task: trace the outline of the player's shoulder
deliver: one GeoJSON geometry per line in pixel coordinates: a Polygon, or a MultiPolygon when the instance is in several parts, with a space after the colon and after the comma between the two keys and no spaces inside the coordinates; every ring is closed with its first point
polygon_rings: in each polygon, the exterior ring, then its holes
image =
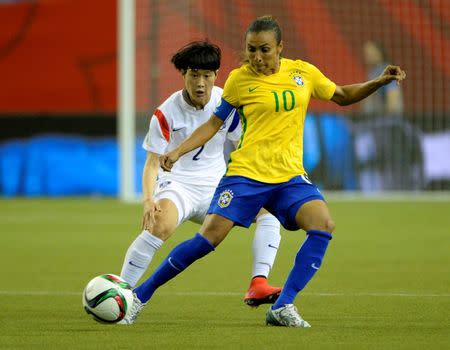
{"type": "Polygon", "coordinates": [[[182,105],[183,107],[182,101],[183,97],[182,94],[182,90],[179,90],[170,95],[168,98],[157,107],[154,113],[162,114],[165,118],[167,120],[172,119],[173,116],[176,115],[180,114],[180,110],[182,110],[182,105]]]}
{"type": "Polygon", "coordinates": [[[230,80],[230,79],[234,80],[245,79],[247,75],[251,74],[251,71],[249,67],[249,64],[245,63],[240,66],[232,70],[229,74],[227,79],[230,80]]]}
{"type": "Polygon", "coordinates": [[[166,100],[159,105],[158,109],[163,110],[171,109],[172,107],[180,105],[180,102],[183,97],[182,96],[182,90],[178,90],[170,95],[166,100]]]}
{"type": "Polygon", "coordinates": [[[213,110],[214,112],[216,106],[220,103],[223,94],[223,90],[222,88],[217,86],[213,86],[211,93],[210,99],[208,103],[205,107],[205,110],[208,110],[208,112],[213,113],[213,110]]]}
{"type": "Polygon", "coordinates": [[[217,86],[213,86],[211,94],[211,97],[217,98],[218,97],[220,99],[223,93],[223,89],[222,88],[217,86]]]}
{"type": "Polygon", "coordinates": [[[316,69],[317,69],[314,65],[306,61],[299,59],[291,59],[283,58],[283,63],[287,68],[300,70],[301,71],[310,71],[316,69]]]}

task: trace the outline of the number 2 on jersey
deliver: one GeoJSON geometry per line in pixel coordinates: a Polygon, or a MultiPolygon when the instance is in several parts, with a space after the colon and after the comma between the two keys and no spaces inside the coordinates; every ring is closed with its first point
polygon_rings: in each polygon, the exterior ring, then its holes
{"type": "Polygon", "coordinates": [[[200,154],[203,150],[205,146],[203,145],[202,145],[199,150],[193,157],[192,159],[195,161],[196,161],[200,159],[199,156],[200,154]]]}

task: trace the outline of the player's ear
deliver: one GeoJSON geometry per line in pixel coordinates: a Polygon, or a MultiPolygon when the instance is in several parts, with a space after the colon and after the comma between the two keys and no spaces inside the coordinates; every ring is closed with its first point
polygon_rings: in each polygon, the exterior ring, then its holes
{"type": "Polygon", "coordinates": [[[219,70],[218,69],[212,72],[214,72],[214,81],[218,80],[217,79],[219,70]]]}
{"type": "Polygon", "coordinates": [[[281,55],[281,53],[283,49],[284,45],[282,39],[278,45],[277,50],[278,48],[278,55],[281,55]]]}

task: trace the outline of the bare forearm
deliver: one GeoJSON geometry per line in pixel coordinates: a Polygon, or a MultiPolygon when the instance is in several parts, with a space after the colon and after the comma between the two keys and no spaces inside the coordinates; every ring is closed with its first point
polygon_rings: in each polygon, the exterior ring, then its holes
{"type": "Polygon", "coordinates": [[[374,79],[367,82],[341,86],[342,91],[342,95],[334,101],[343,106],[352,104],[358,102],[367,97],[373,93],[384,84],[378,79],[374,79]]]}
{"type": "Polygon", "coordinates": [[[154,190],[159,167],[159,156],[153,153],[148,153],[143,172],[142,180],[143,194],[143,201],[154,198],[153,197],[154,190]]]}
{"type": "Polygon", "coordinates": [[[208,121],[196,129],[178,148],[179,156],[181,156],[203,145],[213,137],[219,129],[223,123],[218,117],[212,116],[208,121]]]}
{"type": "Polygon", "coordinates": [[[376,90],[392,81],[400,82],[406,78],[406,72],[402,70],[399,66],[388,65],[380,76],[372,80],[367,81],[363,83],[341,86],[337,86],[334,94],[331,99],[334,102],[342,106],[352,104],[360,101],[375,92],[376,90]]]}

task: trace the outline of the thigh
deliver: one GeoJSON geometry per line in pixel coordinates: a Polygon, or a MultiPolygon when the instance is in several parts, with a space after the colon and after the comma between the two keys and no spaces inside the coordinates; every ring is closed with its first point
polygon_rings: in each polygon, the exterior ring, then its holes
{"type": "Polygon", "coordinates": [[[192,221],[199,224],[203,223],[205,219],[209,209],[211,201],[214,195],[216,187],[214,186],[198,186],[199,193],[196,200],[197,202],[196,208],[193,214],[190,219],[192,221]]]}
{"type": "Polygon", "coordinates": [[[298,210],[296,214],[296,221],[299,227],[306,231],[313,230],[319,230],[329,232],[331,233],[334,229],[334,223],[333,221],[327,205],[324,201],[320,200],[312,200],[303,204],[298,210]]]}
{"type": "Polygon", "coordinates": [[[195,210],[195,201],[191,200],[192,195],[191,192],[192,192],[188,185],[181,183],[177,181],[169,180],[157,181],[154,197],[156,201],[170,200],[175,206],[177,211],[177,217],[176,226],[180,225],[183,222],[190,219],[193,214],[195,210]]]}
{"type": "Polygon", "coordinates": [[[210,214],[206,216],[206,217],[199,231],[208,241],[215,246],[218,246],[228,234],[233,227],[235,223],[229,219],[219,215],[214,214],[210,214]]]}
{"type": "Polygon", "coordinates": [[[269,201],[265,207],[267,209],[274,215],[287,230],[297,230],[301,228],[298,224],[296,217],[297,212],[304,204],[313,200],[318,200],[323,201],[324,199],[317,187],[308,179],[304,176],[296,176],[286,183],[280,184],[274,192],[269,201]]]}

